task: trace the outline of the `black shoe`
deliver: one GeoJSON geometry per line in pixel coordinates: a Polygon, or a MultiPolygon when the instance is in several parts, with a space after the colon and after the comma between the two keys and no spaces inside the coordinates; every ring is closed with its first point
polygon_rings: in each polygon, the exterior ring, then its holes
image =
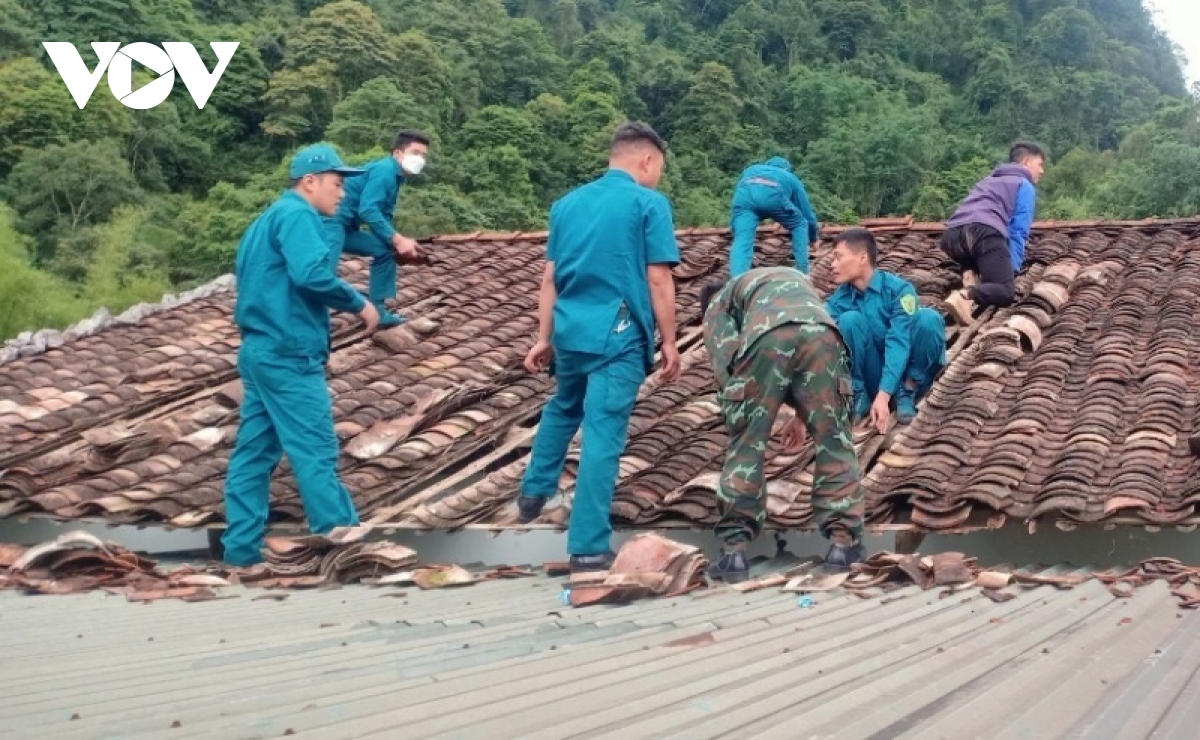
{"type": "Polygon", "coordinates": [[[614,552],[610,551],[597,555],[571,555],[569,562],[571,573],[608,571],[612,567],[616,556],[614,552]]]}
{"type": "Polygon", "coordinates": [[[518,519],[519,523],[526,524],[530,523],[539,517],[545,504],[547,499],[544,497],[536,497],[520,495],[517,500],[517,505],[519,514],[518,519]]]}
{"type": "Polygon", "coordinates": [[[866,556],[865,549],[861,542],[857,542],[849,546],[844,546],[832,544],[825,558],[824,563],[825,570],[829,572],[849,572],[851,565],[865,560],[866,556]]]}
{"type": "Polygon", "coordinates": [[[719,580],[729,583],[740,583],[749,579],[749,568],[744,551],[723,551],[721,557],[715,562],[711,564],[707,570],[707,575],[714,580],[719,580]]]}

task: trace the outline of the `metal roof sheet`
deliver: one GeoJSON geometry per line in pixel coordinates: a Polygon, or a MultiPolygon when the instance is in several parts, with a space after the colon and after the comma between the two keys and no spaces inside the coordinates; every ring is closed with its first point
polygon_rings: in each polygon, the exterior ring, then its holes
{"type": "Polygon", "coordinates": [[[561,580],[540,577],[432,591],[359,587],[289,593],[284,601],[263,600],[263,590],[227,589],[235,598],[198,603],[164,601],[141,606],[101,593],[50,598],[0,593],[0,723],[6,737],[31,738],[323,738],[594,738],[733,737],[792,738],[1150,737],[1152,729],[1193,728],[1200,704],[1190,678],[1200,665],[1197,613],[1181,611],[1164,583],[1149,584],[1127,599],[1115,599],[1096,580],[1066,591],[1047,586],[1026,590],[1009,602],[995,603],[973,590],[947,596],[910,586],[870,600],[839,592],[813,595],[813,608],[799,608],[796,596],[770,589],[744,594],[725,588],[619,606],[574,609],[560,604],[561,580]]]}

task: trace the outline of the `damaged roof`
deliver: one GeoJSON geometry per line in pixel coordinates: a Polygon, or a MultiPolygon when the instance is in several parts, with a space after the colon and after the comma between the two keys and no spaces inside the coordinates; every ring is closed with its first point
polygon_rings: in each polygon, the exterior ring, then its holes
{"type": "MultiPolygon", "coordinates": [[[[362,587],[264,594],[238,587],[220,589],[222,598],[196,603],[165,601],[136,605],[102,592],[49,598],[0,592],[0,634],[8,638],[1,653],[16,669],[0,672],[0,722],[8,737],[77,740],[96,738],[354,738],[427,737],[552,738],[775,737],[900,738],[961,737],[1192,737],[1198,705],[1188,686],[1200,663],[1200,610],[1178,610],[1166,583],[1156,582],[1116,599],[1096,580],[1073,587],[1009,587],[1016,598],[996,603],[977,592],[905,586],[866,600],[842,591],[812,594],[810,608],[773,588],[743,594],[726,588],[617,606],[576,609],[560,605],[560,582],[542,576],[437,590],[362,587]]],[[[1066,576],[1082,572],[1064,564],[1047,571],[1066,576]]]]}
{"type": "MultiPolygon", "coordinates": [[[[1008,519],[1063,525],[1100,521],[1193,527],[1200,494],[1199,462],[1188,453],[1187,439],[1197,428],[1197,312],[1200,307],[1200,218],[1171,221],[1036,223],[1013,307],[987,313],[969,329],[948,328],[950,364],[912,424],[881,435],[860,426],[854,435],[866,473],[870,523],[935,531],[999,525],[1008,519]]],[[[541,409],[554,387],[552,379],[525,374],[520,364],[536,333],[536,304],[545,233],[479,234],[435,238],[433,265],[402,270],[400,303],[412,322],[368,337],[355,318],[335,314],[329,379],[342,451],[339,469],[365,520],[400,527],[439,528],[516,525],[512,507],[541,409]]],[[[0,374],[0,517],[31,515],[196,528],[223,521],[222,484],[237,425],[237,331],[231,322],[233,292],[227,279],[161,307],[140,307],[115,320],[95,320],[64,335],[43,334],[7,349],[0,374]]],[[[700,336],[699,287],[726,270],[727,229],[681,230],[682,265],[676,269],[683,374],[676,384],[646,383],[634,413],[612,512],[619,526],[710,526],[716,519],[714,488],[726,441],[700,336]]],[[[959,280],[937,245],[943,226],[890,218],[868,223],[882,243],[880,265],[913,281],[925,304],[938,308],[959,280]]],[[[789,458],[773,444],[768,465],[770,523],[780,528],[809,526],[812,446],[789,458]]],[[[302,508],[286,461],[272,480],[272,516],[275,523],[303,523],[302,508]]],[[[757,265],[790,262],[788,237],[772,225],[759,232],[757,265]]],[[[831,290],[829,255],[833,226],[814,249],[813,278],[823,293],[831,290]]],[[[366,281],[366,263],[347,258],[342,274],[362,288],[366,281]]],[[[544,525],[565,523],[566,505],[546,509],[544,525]]],[[[569,495],[578,453],[574,448],[562,484],[569,495]]]]}

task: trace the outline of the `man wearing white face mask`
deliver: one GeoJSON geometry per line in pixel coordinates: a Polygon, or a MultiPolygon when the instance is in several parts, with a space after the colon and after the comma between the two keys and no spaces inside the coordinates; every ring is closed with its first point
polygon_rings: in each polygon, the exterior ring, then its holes
{"type": "Polygon", "coordinates": [[[379,312],[379,328],[394,327],[404,322],[404,318],[390,312],[384,302],[396,297],[397,257],[410,261],[418,258],[418,248],[415,241],[397,232],[392,223],[400,188],[407,177],[419,174],[425,165],[430,139],[420,131],[402,130],[397,135],[390,155],[364,165],[365,176],[347,179],[344,197],[335,215],[325,219],[326,237],[332,258],[336,261],[343,251],[353,255],[371,257],[369,298],[379,312]],[[364,224],[370,231],[360,230],[364,224]]]}

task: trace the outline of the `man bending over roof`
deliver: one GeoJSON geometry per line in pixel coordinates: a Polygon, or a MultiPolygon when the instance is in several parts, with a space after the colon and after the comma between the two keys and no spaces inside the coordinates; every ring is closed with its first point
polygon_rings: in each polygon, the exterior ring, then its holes
{"type": "Polygon", "coordinates": [[[928,307],[919,307],[917,293],[911,284],[897,275],[877,268],[878,246],[873,234],[865,228],[853,228],[835,237],[831,266],[833,278],[840,286],[826,301],[826,308],[837,324],[850,350],[854,395],[854,420],[870,415],[871,422],[881,433],[885,432],[891,411],[890,404],[895,399],[898,422],[905,423],[916,417],[916,399],[927,393],[946,360],[945,321],[940,313],[928,307]]]}
{"type": "Polygon", "coordinates": [[[1015,276],[1023,264],[1027,238],[1032,226],[1036,205],[1036,185],[1044,171],[1045,153],[1036,143],[1018,142],[1010,150],[1009,163],[1001,165],[976,185],[947,222],[940,244],[943,251],[962,267],[964,288],[951,294],[945,303],[957,322],[969,325],[977,312],[989,306],[1004,307],[1011,305],[1015,297],[1015,276]]]}
{"type": "Polygon", "coordinates": [[[807,275],[809,268],[809,245],[818,239],[819,225],[803,184],[793,172],[790,162],[782,157],[773,157],[765,162],[749,166],[743,172],[735,189],[732,204],[731,232],[733,238],[730,255],[730,277],[737,277],[751,268],[756,233],[760,220],[770,218],[789,231],[796,268],[807,275]]]}
{"type": "Polygon", "coordinates": [[[360,522],[350,494],[337,477],[338,444],[324,368],[330,352],[330,309],[357,314],[366,322],[368,332],[375,330],[379,318],[375,307],[350,285],[337,277],[318,214],[334,214],[343,195],[343,178],[361,175],[364,171],[346,167],[331,145],[319,144],[300,149],[290,164],[291,187],[250,225],[239,244],[235,266],[237,295],[234,317],[242,339],[237,362],[244,393],[235,448],[230,458],[224,492],[228,526],[222,538],[225,563],[244,567],[260,562],[269,508],[271,476],[285,451],[288,456],[312,532],[323,535],[337,526],[354,526],[360,522]]]}
{"type": "Polygon", "coordinates": [[[370,257],[369,297],[380,315],[380,328],[388,328],[403,324],[403,317],[390,313],[385,304],[386,299],[394,299],[397,293],[397,256],[411,260],[418,256],[418,247],[415,241],[398,233],[393,226],[394,213],[400,190],[407,176],[416,176],[424,169],[430,138],[420,131],[405,130],[397,134],[390,154],[365,165],[366,176],[347,182],[344,197],[336,213],[325,219],[325,231],[336,261],[343,251],[353,255],[370,257]],[[370,231],[360,230],[364,223],[370,231]]]}
{"type": "Polygon", "coordinates": [[[701,293],[704,341],[717,380],[718,398],[730,439],[717,493],[723,514],[714,529],[724,543],[722,555],[709,569],[710,577],[728,582],[741,582],[749,576],[744,547],[760,534],[766,520],[764,465],[769,438],[780,407],[787,403],[797,414],[782,429],[786,453],[798,453],[809,433],[815,441],[815,461],[812,498],[815,519],[823,536],[832,541],[824,563],[832,570],[845,569],[865,556],[862,544],[864,505],[850,416],[852,389],[849,354],[836,326],[807,277],[792,268],[757,268],[724,284],[705,285],[701,293]]]}
{"type": "Polygon", "coordinates": [[[568,193],[551,207],[547,252],[539,302],[539,335],[524,364],[531,373],[547,370],[557,377],[557,391],[543,411],[518,502],[519,520],[525,524],[538,518],[547,499],[556,494],[571,439],[583,425],[583,444],[568,531],[568,548],[572,571],[607,570],[615,557],[610,548],[610,511],[620,456],[626,444],[628,424],[640,387],[654,363],[655,325],[662,337],[663,380],[670,382],[678,376],[680,365],[675,326],[675,292],[671,268],[680,261],[670,203],[656,188],[664,168],[665,143],[649,126],[629,121],[618,128],[611,141],[609,167],[605,175],[568,193]]]}

